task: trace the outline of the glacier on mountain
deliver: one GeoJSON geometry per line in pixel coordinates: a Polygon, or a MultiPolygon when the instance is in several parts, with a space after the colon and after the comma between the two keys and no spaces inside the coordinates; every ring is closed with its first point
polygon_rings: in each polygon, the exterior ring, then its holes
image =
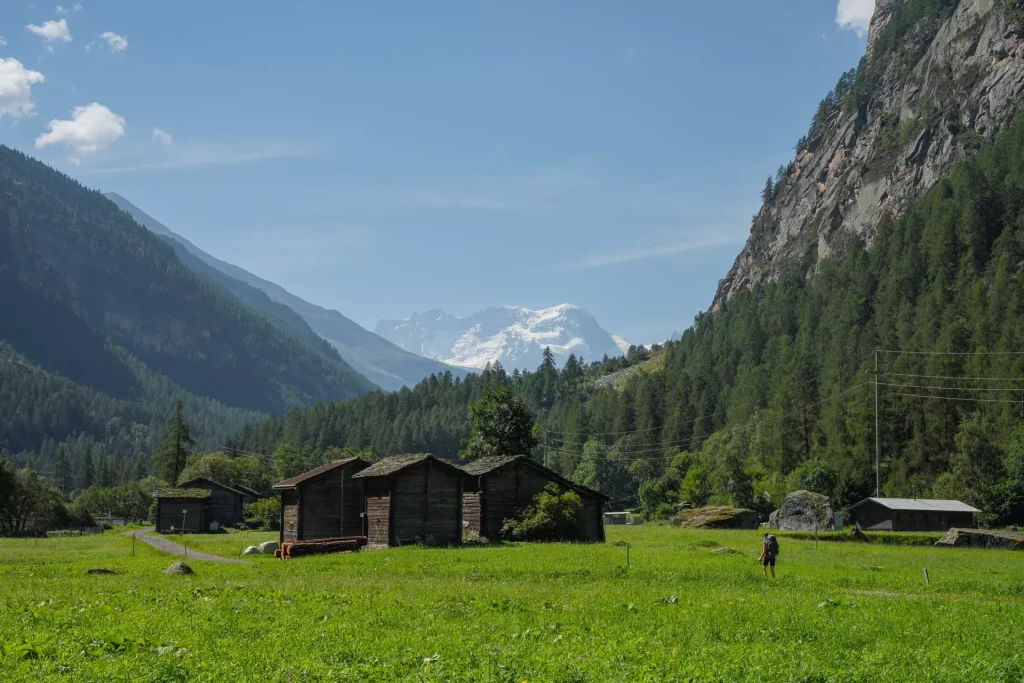
{"type": "Polygon", "coordinates": [[[601,328],[590,313],[569,303],[539,310],[510,306],[488,308],[466,317],[459,317],[436,308],[401,320],[380,320],[374,332],[408,351],[464,368],[482,369],[489,363],[499,362],[507,369],[534,369],[540,364],[544,347],[550,348],[558,364],[562,365],[571,353],[587,361],[596,361],[606,355],[610,357],[623,355],[630,345],[628,341],[601,328]]]}

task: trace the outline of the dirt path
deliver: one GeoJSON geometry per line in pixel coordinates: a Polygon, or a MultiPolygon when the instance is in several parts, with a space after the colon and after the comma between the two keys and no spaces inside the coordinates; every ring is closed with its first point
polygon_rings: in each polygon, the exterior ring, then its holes
{"type": "Polygon", "coordinates": [[[172,542],[166,538],[149,536],[149,532],[153,531],[154,527],[148,527],[143,529],[125,532],[121,535],[128,536],[134,535],[136,539],[144,542],[159,550],[175,555],[182,556],[192,559],[223,563],[244,564],[241,560],[213,555],[187,549],[186,547],[172,542]]]}

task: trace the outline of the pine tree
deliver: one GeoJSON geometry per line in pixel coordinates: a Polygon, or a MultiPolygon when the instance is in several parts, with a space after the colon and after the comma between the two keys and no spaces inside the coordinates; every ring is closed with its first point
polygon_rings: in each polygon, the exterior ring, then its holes
{"type": "Polygon", "coordinates": [[[98,462],[96,478],[97,482],[100,487],[109,487],[111,484],[111,479],[108,459],[105,455],[101,454],[98,457],[98,462]]]}
{"type": "Polygon", "coordinates": [[[55,464],[55,480],[58,488],[61,492],[62,496],[67,500],[71,487],[71,470],[69,461],[67,455],[66,447],[62,444],[59,448],[55,464]]]}
{"type": "Polygon", "coordinates": [[[84,489],[90,488],[95,482],[95,471],[91,445],[86,445],[85,452],[81,462],[78,479],[78,489],[84,489]]]}
{"type": "Polygon", "coordinates": [[[177,484],[178,478],[185,466],[188,456],[195,444],[190,432],[190,426],[184,421],[182,400],[177,400],[175,411],[169,422],[161,442],[157,447],[152,456],[154,466],[160,473],[163,479],[173,485],[177,484]]]}

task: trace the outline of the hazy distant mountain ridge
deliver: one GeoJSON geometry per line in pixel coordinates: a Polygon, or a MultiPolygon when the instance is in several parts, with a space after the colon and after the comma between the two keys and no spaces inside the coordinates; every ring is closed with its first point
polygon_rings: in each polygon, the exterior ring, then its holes
{"type": "Polygon", "coordinates": [[[629,342],[604,330],[590,313],[569,304],[538,310],[509,306],[488,308],[466,317],[459,317],[436,308],[401,320],[380,320],[374,332],[408,351],[452,365],[467,368],[480,369],[498,360],[507,369],[532,369],[540,365],[543,349],[549,346],[561,366],[571,353],[588,361],[621,355],[629,348],[629,342]]]}
{"type": "Polygon", "coordinates": [[[445,372],[449,368],[436,361],[414,355],[377,336],[339,313],[310,303],[292,294],[276,284],[263,279],[241,268],[212,256],[174,232],[116,193],[105,193],[107,197],[149,230],[170,240],[183,261],[195,270],[216,280],[249,306],[256,308],[273,321],[288,326],[295,334],[314,333],[331,345],[347,363],[369,380],[386,390],[395,390],[404,385],[412,386],[431,374],[445,372]]]}
{"type": "Polygon", "coordinates": [[[169,380],[177,389],[250,411],[279,412],[316,402],[353,398],[374,388],[321,340],[291,332],[183,264],[169,244],[143,228],[103,196],[13,149],[0,147],[0,338],[37,366],[118,400],[136,401],[172,392],[168,386],[162,394],[153,385],[169,380]]]}

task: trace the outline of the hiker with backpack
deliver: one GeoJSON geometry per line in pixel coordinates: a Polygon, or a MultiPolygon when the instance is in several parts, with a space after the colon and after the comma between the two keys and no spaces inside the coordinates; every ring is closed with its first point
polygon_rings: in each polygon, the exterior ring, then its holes
{"type": "Polygon", "coordinates": [[[771,567],[771,575],[775,579],[775,570],[776,558],[779,552],[779,544],[777,538],[771,533],[765,532],[763,539],[761,556],[757,559],[762,563],[762,574],[767,576],[766,571],[769,566],[771,567]]]}

